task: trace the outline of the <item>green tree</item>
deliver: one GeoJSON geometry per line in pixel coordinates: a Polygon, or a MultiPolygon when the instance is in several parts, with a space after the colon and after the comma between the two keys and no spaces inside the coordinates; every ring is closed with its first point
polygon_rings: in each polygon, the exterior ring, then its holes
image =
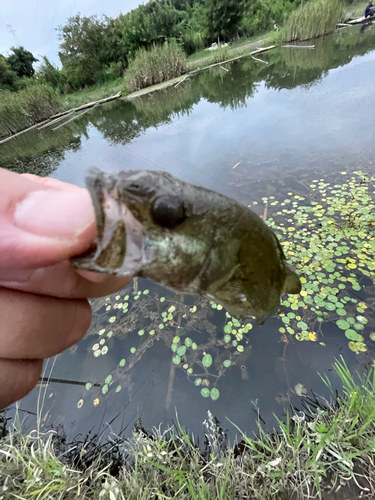
{"type": "Polygon", "coordinates": [[[8,63],[12,71],[17,74],[18,77],[22,77],[24,76],[29,78],[33,76],[35,72],[33,67],[33,63],[38,61],[33,55],[33,54],[22,47],[10,47],[13,54],[8,57],[8,63]]]}
{"type": "Polygon", "coordinates": [[[106,42],[109,49],[111,62],[121,62],[124,68],[128,65],[129,61],[134,58],[136,53],[140,48],[144,48],[148,49],[156,45],[161,45],[166,41],[173,39],[181,41],[187,23],[186,21],[187,15],[185,11],[176,9],[169,0],[152,0],[144,5],[142,4],[138,7],[125,15],[120,14],[117,18],[109,21],[106,36],[106,42]]]}
{"type": "Polygon", "coordinates": [[[10,66],[6,58],[0,54],[0,90],[17,90],[18,86],[18,78],[15,72],[11,70],[10,66]]]}
{"type": "Polygon", "coordinates": [[[241,22],[243,14],[247,7],[247,0],[205,0],[206,12],[206,18],[208,33],[211,41],[216,40],[219,36],[225,40],[229,40],[239,33],[239,26],[241,22]]]}
{"type": "Polygon", "coordinates": [[[203,3],[195,2],[192,7],[187,6],[186,10],[187,14],[187,23],[183,33],[183,45],[186,53],[189,55],[198,50],[203,49],[207,42],[209,37],[206,18],[206,9],[203,3]]]}
{"type": "Polygon", "coordinates": [[[43,56],[41,65],[39,67],[36,75],[38,79],[38,81],[42,81],[49,84],[55,88],[56,88],[61,92],[63,92],[66,82],[66,77],[59,68],[52,64],[46,56],[43,56]]]}
{"type": "Polygon", "coordinates": [[[66,76],[68,83],[75,89],[93,84],[99,80],[106,64],[110,63],[110,56],[106,42],[105,32],[108,28],[109,18],[103,17],[100,19],[95,16],[85,17],[78,14],[76,16],[70,17],[65,25],[57,28],[61,42],[60,45],[59,57],[63,66],[63,72],[66,76]]]}

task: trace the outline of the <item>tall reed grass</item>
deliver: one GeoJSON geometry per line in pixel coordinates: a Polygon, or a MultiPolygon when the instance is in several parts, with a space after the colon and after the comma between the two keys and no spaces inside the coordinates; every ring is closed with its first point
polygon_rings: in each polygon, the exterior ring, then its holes
{"type": "Polygon", "coordinates": [[[284,41],[300,41],[315,38],[333,32],[343,13],[343,4],[341,0],[310,0],[299,7],[291,13],[286,24],[284,34],[284,41]]]}
{"type": "Polygon", "coordinates": [[[134,59],[130,64],[125,74],[125,83],[129,93],[155,84],[160,83],[181,75],[186,72],[186,56],[180,46],[175,42],[169,42],[160,47],[156,47],[150,50],[139,49],[134,59]]]}
{"type": "Polygon", "coordinates": [[[32,85],[23,89],[18,92],[13,92],[4,90],[0,91],[0,137],[9,136],[48,118],[63,109],[62,101],[57,90],[46,84],[32,85]]]}

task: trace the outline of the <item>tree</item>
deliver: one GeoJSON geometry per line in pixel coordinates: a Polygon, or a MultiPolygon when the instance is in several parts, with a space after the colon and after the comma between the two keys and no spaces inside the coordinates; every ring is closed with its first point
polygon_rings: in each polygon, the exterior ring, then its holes
{"type": "Polygon", "coordinates": [[[3,89],[10,90],[17,90],[18,86],[18,78],[15,72],[11,70],[10,66],[6,58],[0,54],[0,89],[5,90],[3,89]]]}
{"type": "Polygon", "coordinates": [[[166,41],[173,39],[180,41],[185,29],[187,15],[185,11],[181,11],[176,9],[169,0],[150,0],[149,2],[134,9],[125,15],[121,15],[109,22],[106,34],[107,43],[111,56],[112,62],[122,62],[124,69],[140,48],[150,48],[156,45],[161,45],[166,41]]]}
{"type": "Polygon", "coordinates": [[[37,74],[38,81],[42,81],[49,84],[55,88],[57,88],[61,92],[63,92],[66,81],[66,77],[62,73],[59,68],[52,64],[46,56],[43,56],[43,61],[38,69],[37,74]]]}
{"type": "Polygon", "coordinates": [[[33,76],[35,72],[33,67],[33,63],[38,61],[33,55],[32,53],[24,49],[24,47],[17,47],[19,48],[12,47],[11,50],[14,53],[8,57],[8,63],[12,71],[17,74],[18,77],[22,77],[24,76],[29,78],[33,76]]]}
{"type": "Polygon", "coordinates": [[[99,19],[95,16],[85,17],[79,14],[69,18],[66,25],[57,28],[61,42],[60,45],[59,57],[63,66],[63,72],[66,76],[69,84],[74,88],[79,88],[88,85],[94,84],[99,78],[106,64],[109,63],[109,56],[105,42],[105,33],[108,27],[109,19],[105,17],[99,19]]]}
{"type": "Polygon", "coordinates": [[[189,55],[196,51],[204,48],[209,37],[208,35],[206,15],[206,9],[203,3],[195,2],[192,7],[187,6],[187,23],[183,35],[183,44],[185,52],[189,55]]]}
{"type": "Polygon", "coordinates": [[[208,31],[211,41],[216,40],[218,36],[230,41],[238,32],[240,23],[247,6],[247,0],[206,0],[205,4],[206,8],[207,26],[208,31]]]}

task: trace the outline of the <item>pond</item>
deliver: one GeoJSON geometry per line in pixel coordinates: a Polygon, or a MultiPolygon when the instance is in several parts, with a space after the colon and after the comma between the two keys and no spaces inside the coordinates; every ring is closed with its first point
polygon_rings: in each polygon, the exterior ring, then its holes
{"type": "Polygon", "coordinates": [[[375,352],[374,315],[375,240],[372,103],[375,74],[375,30],[354,27],[317,41],[315,49],[280,48],[261,54],[262,62],[247,58],[202,72],[175,87],[130,100],[119,101],[94,109],[56,131],[47,128],[25,134],[0,146],[0,166],[14,170],[51,176],[83,186],[85,170],[93,165],[112,173],[128,169],[163,169],[178,177],[231,196],[264,217],[280,238],[289,263],[296,268],[304,284],[301,296],[283,296],[284,311],[259,327],[252,319],[242,324],[228,315],[221,305],[193,296],[180,296],[147,280],[137,279],[113,296],[92,300],[93,322],[84,340],[45,364],[44,378],[50,377],[19,403],[27,427],[35,426],[35,414],[40,410],[43,428],[60,425],[70,437],[79,433],[130,434],[134,421],[140,418],[145,429],[178,421],[197,436],[202,435],[202,424],[209,408],[234,439],[236,432],[231,421],[248,433],[256,431],[258,416],[270,429],[291,405],[301,409],[301,402],[309,396],[330,394],[319,374],[329,374],[334,388],[341,388],[330,367],[342,355],[351,369],[362,371],[372,364],[375,352]]]}

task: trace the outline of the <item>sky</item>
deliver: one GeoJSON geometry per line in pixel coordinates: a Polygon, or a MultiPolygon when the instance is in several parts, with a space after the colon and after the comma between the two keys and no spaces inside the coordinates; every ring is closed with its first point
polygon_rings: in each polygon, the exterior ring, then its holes
{"type": "Polygon", "coordinates": [[[85,16],[106,14],[111,17],[115,17],[121,13],[125,13],[133,9],[142,2],[137,0],[38,0],[3,0],[0,10],[0,53],[7,56],[11,46],[23,46],[37,57],[45,55],[54,63],[60,65],[58,54],[59,42],[55,27],[66,23],[67,18],[80,13],[85,16]],[[10,29],[14,29],[14,35],[10,29]]]}

